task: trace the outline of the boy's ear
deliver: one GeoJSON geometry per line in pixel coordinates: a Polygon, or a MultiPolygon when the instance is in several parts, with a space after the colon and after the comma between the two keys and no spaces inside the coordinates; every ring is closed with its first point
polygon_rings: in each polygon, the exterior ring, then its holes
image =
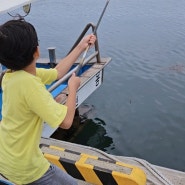
{"type": "Polygon", "coordinates": [[[34,59],[38,59],[40,56],[40,51],[38,45],[37,48],[34,54],[33,55],[34,59]]]}

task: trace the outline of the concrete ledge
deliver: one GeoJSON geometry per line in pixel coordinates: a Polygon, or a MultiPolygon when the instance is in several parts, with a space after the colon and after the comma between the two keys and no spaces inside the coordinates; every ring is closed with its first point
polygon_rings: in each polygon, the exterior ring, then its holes
{"type": "Polygon", "coordinates": [[[109,184],[114,185],[122,185],[126,184],[133,185],[146,185],[146,176],[144,172],[140,168],[123,163],[112,160],[107,160],[103,158],[100,158],[96,156],[78,152],[71,150],[51,145],[41,144],[41,149],[45,157],[52,163],[53,163],[63,170],[75,178],[81,180],[94,184],[99,185],[109,184]]]}

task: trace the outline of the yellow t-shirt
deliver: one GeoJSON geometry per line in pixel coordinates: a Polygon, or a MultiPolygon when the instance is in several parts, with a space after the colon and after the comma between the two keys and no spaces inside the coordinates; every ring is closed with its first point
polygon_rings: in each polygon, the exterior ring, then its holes
{"type": "Polygon", "coordinates": [[[2,83],[3,97],[2,116],[2,120],[0,124],[0,172],[11,181],[17,184],[26,184],[38,179],[46,172],[49,167],[49,162],[44,157],[39,147],[40,140],[42,132],[43,120],[53,127],[58,127],[65,117],[67,112],[67,107],[56,102],[51,95],[45,88],[45,84],[49,84],[58,78],[56,69],[37,69],[37,73],[36,76],[30,74],[22,70],[13,72],[8,72],[4,75],[2,83]]]}

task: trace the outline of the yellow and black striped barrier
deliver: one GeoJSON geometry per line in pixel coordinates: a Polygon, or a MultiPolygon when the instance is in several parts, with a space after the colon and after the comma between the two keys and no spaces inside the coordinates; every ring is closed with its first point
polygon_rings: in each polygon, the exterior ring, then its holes
{"type": "Polygon", "coordinates": [[[82,153],[51,145],[47,145],[43,144],[42,143],[41,148],[45,157],[52,163],[53,163],[66,172],[75,178],[81,180],[94,184],[99,185],[146,185],[146,176],[144,172],[140,168],[127,164],[108,159],[109,160],[95,156],[82,153]]]}

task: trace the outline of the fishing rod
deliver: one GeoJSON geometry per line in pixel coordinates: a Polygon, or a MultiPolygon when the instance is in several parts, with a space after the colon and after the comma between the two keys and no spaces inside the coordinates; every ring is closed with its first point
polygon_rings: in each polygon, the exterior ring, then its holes
{"type": "MultiPolygon", "coordinates": [[[[47,90],[50,92],[51,92],[60,85],[63,81],[68,79],[72,74],[74,71],[77,77],[78,75],[80,70],[84,63],[86,63],[86,61],[84,61],[88,51],[90,47],[90,44],[89,44],[85,51],[81,60],[79,63],[79,65],[77,66],[63,77],[63,78],[60,79],[47,90]]],[[[106,4],[97,23],[97,24],[93,32],[93,34],[96,34],[96,32],[102,18],[108,4],[110,0],[107,0],[106,4]]],[[[89,60],[91,59],[87,59],[87,62],[91,61],[89,60]]],[[[93,55],[92,57],[94,57],[93,55]]]]}
{"type": "MultiPolygon", "coordinates": [[[[83,65],[85,58],[90,47],[90,44],[89,44],[86,49],[78,66],[76,71],[75,72],[76,76],[78,76],[79,72],[83,65]]],[[[110,0],[107,0],[107,1],[103,10],[98,21],[94,30],[93,33],[95,36],[98,27],[100,23],[106,9],[110,0]]]]}

